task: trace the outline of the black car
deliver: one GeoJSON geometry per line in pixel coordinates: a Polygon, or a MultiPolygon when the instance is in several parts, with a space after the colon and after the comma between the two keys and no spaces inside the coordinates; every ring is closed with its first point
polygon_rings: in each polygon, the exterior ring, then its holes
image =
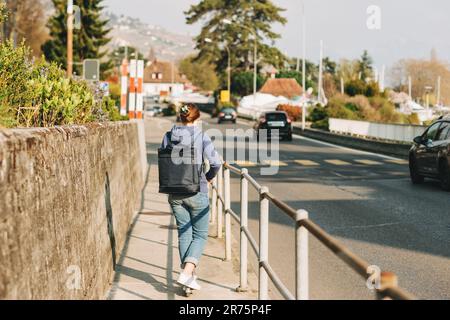
{"type": "Polygon", "coordinates": [[[414,184],[422,184],[425,178],[439,179],[444,190],[450,191],[450,118],[443,118],[432,124],[425,132],[422,136],[419,136],[414,139],[414,144],[410,150],[409,163],[411,179],[414,184]]]}
{"type": "Polygon", "coordinates": [[[235,109],[233,108],[225,108],[221,109],[218,115],[218,123],[221,124],[222,122],[229,121],[236,123],[237,119],[237,114],[235,109]]]}
{"type": "Polygon", "coordinates": [[[267,130],[267,137],[271,138],[274,130],[278,130],[279,137],[286,140],[291,141],[293,137],[292,130],[292,122],[289,118],[286,112],[280,111],[275,111],[273,112],[267,112],[262,115],[259,119],[254,128],[256,132],[257,139],[259,140],[261,130],[267,130]]]}

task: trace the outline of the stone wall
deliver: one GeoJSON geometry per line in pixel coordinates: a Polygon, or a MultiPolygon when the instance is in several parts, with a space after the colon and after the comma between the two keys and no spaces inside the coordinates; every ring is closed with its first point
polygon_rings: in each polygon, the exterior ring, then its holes
{"type": "Polygon", "coordinates": [[[112,123],[37,129],[0,130],[0,299],[103,299],[112,280],[114,263],[118,258],[125,241],[128,229],[138,206],[143,185],[143,169],[139,138],[139,125],[135,122],[112,123]]]}

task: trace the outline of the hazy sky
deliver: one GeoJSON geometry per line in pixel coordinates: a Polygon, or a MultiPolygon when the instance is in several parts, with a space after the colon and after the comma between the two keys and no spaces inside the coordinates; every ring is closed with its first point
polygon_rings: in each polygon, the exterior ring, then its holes
{"type": "MultiPolygon", "coordinates": [[[[432,47],[436,48],[439,58],[450,61],[450,0],[304,0],[307,17],[307,57],[317,62],[319,55],[319,43],[323,38],[325,46],[325,55],[334,59],[359,57],[364,49],[368,49],[370,53],[374,58],[377,66],[384,64],[389,66],[394,62],[402,58],[429,58],[432,47]],[[366,25],[368,17],[366,10],[371,5],[375,5],[381,8],[381,30],[369,30],[366,25]]],[[[199,2],[199,0],[105,0],[105,4],[111,12],[137,17],[146,22],[162,26],[172,32],[195,35],[201,27],[200,23],[194,26],[186,26],[183,12],[191,5],[199,2]]],[[[274,3],[287,10],[282,14],[289,20],[285,26],[274,25],[274,30],[281,34],[281,38],[276,45],[285,53],[291,56],[297,56],[301,51],[301,0],[273,0],[274,3]]]]}

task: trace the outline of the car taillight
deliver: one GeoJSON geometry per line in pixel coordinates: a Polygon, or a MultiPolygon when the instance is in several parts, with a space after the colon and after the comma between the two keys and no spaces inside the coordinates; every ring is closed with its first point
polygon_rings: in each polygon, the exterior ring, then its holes
{"type": "Polygon", "coordinates": [[[236,117],[238,115],[236,114],[238,113],[234,112],[232,113],[233,117],[236,117]]]}
{"type": "Polygon", "coordinates": [[[287,119],[288,124],[291,124],[292,122],[292,120],[291,119],[287,119]]]}
{"type": "Polygon", "coordinates": [[[260,118],[260,122],[262,123],[266,123],[267,121],[267,119],[265,118],[260,118]]]}
{"type": "Polygon", "coordinates": [[[222,111],[219,115],[220,117],[224,117],[225,115],[222,111]]]}

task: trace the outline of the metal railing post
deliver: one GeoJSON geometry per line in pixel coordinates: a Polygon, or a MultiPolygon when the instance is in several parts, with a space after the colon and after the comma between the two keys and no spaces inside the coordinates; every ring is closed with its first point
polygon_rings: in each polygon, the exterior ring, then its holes
{"type": "Polygon", "coordinates": [[[243,228],[248,228],[248,182],[245,176],[248,172],[246,168],[242,169],[240,187],[240,228],[241,226],[240,233],[240,285],[237,291],[242,292],[247,291],[248,285],[248,239],[243,228]]]}
{"type": "MultiPolygon", "coordinates": [[[[224,238],[223,237],[223,206],[222,201],[218,198],[217,205],[217,237],[220,239],[224,238]]],[[[218,174],[217,178],[218,190],[218,195],[219,197],[223,197],[223,167],[221,167],[218,174]]]]}
{"type": "Polygon", "coordinates": [[[398,280],[397,275],[391,272],[381,272],[379,282],[380,287],[376,292],[376,298],[379,300],[389,300],[391,299],[384,294],[384,290],[385,290],[390,287],[394,287],[394,288],[398,287],[398,280]]]}
{"type": "Polygon", "coordinates": [[[260,211],[259,234],[259,281],[258,300],[268,300],[268,275],[266,271],[262,265],[262,262],[268,262],[269,228],[269,201],[264,195],[269,191],[267,187],[262,187],[260,191],[260,211]]]}
{"type": "Polygon", "coordinates": [[[231,258],[231,214],[228,212],[231,208],[231,201],[230,196],[231,198],[230,181],[230,170],[225,167],[224,170],[224,199],[225,221],[225,260],[230,262],[231,258]]]}
{"type": "Polygon", "coordinates": [[[215,224],[216,223],[217,213],[217,178],[215,178],[212,182],[212,187],[211,206],[211,218],[210,220],[211,224],[215,224]]]}
{"type": "Polygon", "coordinates": [[[301,225],[301,221],[308,219],[309,215],[307,211],[303,210],[298,210],[297,213],[296,223],[295,244],[295,251],[296,277],[295,275],[296,283],[296,300],[309,300],[309,265],[308,238],[308,230],[301,225]]]}

